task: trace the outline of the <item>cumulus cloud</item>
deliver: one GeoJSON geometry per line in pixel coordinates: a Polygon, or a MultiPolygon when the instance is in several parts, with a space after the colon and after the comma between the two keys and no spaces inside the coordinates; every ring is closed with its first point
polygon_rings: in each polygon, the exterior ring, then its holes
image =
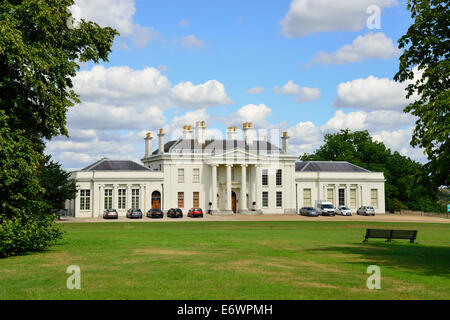
{"type": "Polygon", "coordinates": [[[320,98],[321,94],[320,90],[317,88],[301,87],[297,84],[296,84],[290,79],[283,87],[275,86],[273,91],[277,94],[286,95],[298,95],[295,100],[296,102],[301,103],[311,102],[316,100],[320,98]]]}
{"type": "Polygon", "coordinates": [[[145,27],[135,23],[133,17],[136,11],[135,4],[135,0],[75,0],[75,4],[79,13],[80,17],[88,21],[93,21],[104,27],[111,27],[115,29],[120,33],[121,39],[119,44],[116,48],[124,50],[128,50],[128,44],[125,39],[130,39],[138,49],[142,49],[152,42],[160,36],[160,32],[150,27],[145,27]]]}
{"type": "Polygon", "coordinates": [[[295,101],[299,103],[304,103],[311,102],[317,100],[321,97],[321,93],[319,89],[317,88],[302,87],[300,90],[299,94],[296,98],[295,101]]]}
{"type": "Polygon", "coordinates": [[[418,148],[411,148],[410,143],[414,128],[410,127],[407,129],[403,129],[392,131],[388,131],[384,130],[377,132],[372,135],[372,138],[376,141],[382,142],[389,148],[393,151],[397,151],[401,154],[417,161],[423,163],[427,162],[427,158],[424,152],[424,149],[418,148]]]}
{"type": "Polygon", "coordinates": [[[264,104],[254,105],[256,104],[250,104],[244,106],[235,112],[231,114],[224,120],[227,124],[240,127],[244,122],[252,122],[255,127],[267,127],[268,125],[267,119],[272,115],[272,109],[268,107],[264,104]]]}
{"type": "Polygon", "coordinates": [[[406,93],[405,89],[408,83],[399,83],[387,78],[378,78],[370,75],[368,78],[362,79],[362,78],[347,82],[340,83],[337,88],[337,96],[333,104],[336,108],[348,108],[371,109],[386,109],[401,110],[409,103],[406,97],[406,93]]]}
{"type": "Polygon", "coordinates": [[[375,5],[381,8],[385,8],[394,6],[398,4],[398,0],[342,0],[338,1],[334,0],[292,0],[288,11],[285,17],[281,22],[282,32],[287,38],[299,37],[318,32],[337,31],[357,31],[363,29],[369,16],[366,12],[369,5],[375,5]]]}
{"type": "Polygon", "coordinates": [[[398,56],[401,52],[393,43],[392,39],[388,38],[383,32],[375,33],[370,32],[363,36],[358,36],[351,45],[345,45],[333,53],[328,53],[320,52],[315,55],[310,64],[320,63],[328,65],[335,64],[339,65],[356,62],[360,62],[366,59],[374,58],[383,59],[389,59],[398,56]]]}
{"type": "Polygon", "coordinates": [[[289,95],[295,95],[299,93],[300,91],[300,86],[296,84],[291,80],[290,80],[282,87],[276,86],[274,87],[274,91],[276,94],[289,95]]]}
{"type": "Polygon", "coordinates": [[[91,70],[87,70],[79,72],[74,80],[75,91],[80,94],[83,103],[96,103],[105,106],[109,106],[114,105],[123,107],[127,107],[135,105],[141,105],[146,107],[157,106],[162,109],[170,108],[179,106],[185,108],[192,109],[206,107],[204,108],[232,103],[232,101],[226,94],[225,86],[217,80],[210,80],[202,84],[195,85],[190,82],[181,82],[173,88],[167,77],[163,75],[158,69],[151,67],[140,70],[135,70],[126,66],[105,68],[104,66],[94,66],[91,70]]]}
{"type": "Polygon", "coordinates": [[[265,91],[265,88],[261,87],[257,87],[259,86],[251,88],[247,91],[249,94],[256,95],[262,93],[265,91]]]}
{"type": "Polygon", "coordinates": [[[411,115],[400,112],[388,110],[383,110],[367,112],[363,111],[356,111],[345,114],[343,110],[337,110],[332,118],[327,121],[321,128],[323,132],[335,132],[347,128],[353,130],[365,130],[374,131],[394,129],[414,123],[415,118],[411,115]]]}

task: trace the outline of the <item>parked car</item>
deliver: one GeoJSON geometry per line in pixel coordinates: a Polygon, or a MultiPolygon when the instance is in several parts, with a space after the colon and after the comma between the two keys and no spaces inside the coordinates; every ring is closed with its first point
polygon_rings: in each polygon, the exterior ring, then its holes
{"type": "Polygon", "coordinates": [[[136,219],[141,219],[143,218],[143,214],[141,210],[142,209],[136,209],[132,208],[127,211],[126,217],[131,219],[135,218],[136,219]]]}
{"type": "Polygon", "coordinates": [[[300,215],[304,216],[308,216],[315,217],[319,216],[319,215],[316,209],[312,207],[302,207],[300,210],[300,215]]]}
{"type": "Polygon", "coordinates": [[[336,210],[331,202],[319,200],[317,201],[316,202],[316,209],[318,213],[319,214],[323,216],[335,216],[336,212],[336,210]]]}
{"type": "Polygon", "coordinates": [[[118,219],[118,213],[116,209],[108,209],[104,211],[103,216],[104,219],[118,219]]]}
{"type": "Polygon", "coordinates": [[[167,213],[167,217],[174,218],[183,218],[183,213],[181,209],[179,208],[171,208],[167,213]]]}
{"type": "Polygon", "coordinates": [[[360,215],[366,215],[364,216],[370,215],[375,216],[375,211],[373,207],[371,206],[362,206],[357,210],[357,214],[360,215]]]}
{"type": "Polygon", "coordinates": [[[163,213],[160,209],[154,208],[150,209],[147,213],[147,217],[150,218],[163,218],[163,213]]]}
{"type": "Polygon", "coordinates": [[[352,216],[352,212],[351,211],[348,207],[344,206],[339,206],[337,209],[337,213],[338,215],[347,216],[352,216]]]}
{"type": "Polygon", "coordinates": [[[199,217],[203,218],[203,212],[201,208],[193,208],[188,211],[188,217],[199,217]]]}

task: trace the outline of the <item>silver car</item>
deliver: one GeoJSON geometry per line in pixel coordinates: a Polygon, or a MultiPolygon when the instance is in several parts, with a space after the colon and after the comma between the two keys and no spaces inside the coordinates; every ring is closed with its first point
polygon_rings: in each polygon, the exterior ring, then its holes
{"type": "Polygon", "coordinates": [[[351,211],[348,207],[344,206],[339,206],[337,209],[337,213],[338,215],[347,216],[352,216],[352,212],[351,211]]]}
{"type": "Polygon", "coordinates": [[[362,206],[357,210],[357,214],[360,215],[364,215],[366,216],[370,215],[375,216],[375,211],[373,207],[371,206],[362,206]]]}

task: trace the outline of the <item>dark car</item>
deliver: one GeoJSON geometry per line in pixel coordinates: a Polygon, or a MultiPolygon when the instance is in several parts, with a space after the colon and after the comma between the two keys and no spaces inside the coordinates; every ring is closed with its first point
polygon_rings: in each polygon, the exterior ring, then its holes
{"type": "Polygon", "coordinates": [[[154,209],[150,209],[147,213],[147,217],[150,218],[163,218],[163,213],[160,209],[152,208],[154,209]]]}
{"type": "Polygon", "coordinates": [[[188,217],[199,217],[203,218],[203,212],[201,208],[193,208],[188,211],[188,217]]]}
{"type": "Polygon", "coordinates": [[[302,207],[300,210],[300,215],[307,216],[315,217],[319,216],[319,215],[316,209],[312,207],[302,207]]]}
{"type": "Polygon", "coordinates": [[[143,218],[143,214],[141,210],[142,209],[129,209],[127,212],[126,217],[132,219],[141,219],[143,218]]]}
{"type": "Polygon", "coordinates": [[[167,213],[167,217],[174,218],[183,218],[183,213],[181,209],[177,208],[171,208],[167,213]]]}
{"type": "Polygon", "coordinates": [[[104,219],[118,219],[118,213],[116,209],[108,209],[104,211],[103,216],[104,219]]]}

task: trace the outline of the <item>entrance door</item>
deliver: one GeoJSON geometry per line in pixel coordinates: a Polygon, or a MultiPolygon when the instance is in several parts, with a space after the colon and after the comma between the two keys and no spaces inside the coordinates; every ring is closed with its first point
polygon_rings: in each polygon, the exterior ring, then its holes
{"type": "Polygon", "coordinates": [[[159,191],[154,191],[152,194],[152,209],[161,209],[161,195],[159,191]]]}
{"type": "Polygon", "coordinates": [[[236,201],[237,202],[236,194],[233,190],[232,192],[232,209],[233,213],[236,213],[237,211],[236,201]]]}

